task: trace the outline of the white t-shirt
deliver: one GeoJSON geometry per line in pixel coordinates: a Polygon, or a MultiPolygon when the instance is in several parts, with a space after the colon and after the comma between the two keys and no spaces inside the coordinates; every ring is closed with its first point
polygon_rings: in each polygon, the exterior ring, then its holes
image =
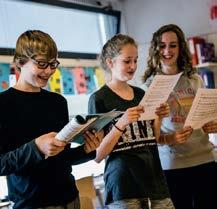
{"type": "MultiPolygon", "coordinates": [[[[174,145],[159,145],[159,152],[162,166],[164,170],[190,167],[213,161],[215,160],[214,153],[214,148],[210,142],[208,134],[205,134],[202,129],[197,129],[199,130],[194,130],[192,134],[186,143],[174,145]]],[[[167,102],[169,103],[170,107],[170,116],[163,119],[161,129],[162,133],[173,133],[177,130],[183,128],[184,123],[191,106],[196,93],[197,89],[203,87],[203,82],[200,76],[195,74],[189,78],[183,75],[181,76],[169,98],[167,102]]]]}

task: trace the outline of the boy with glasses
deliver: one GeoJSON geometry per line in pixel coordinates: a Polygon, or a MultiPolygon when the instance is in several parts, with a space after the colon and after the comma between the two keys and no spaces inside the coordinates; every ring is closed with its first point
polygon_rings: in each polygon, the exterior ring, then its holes
{"type": "Polygon", "coordinates": [[[56,134],[68,121],[68,114],[67,103],[64,97],[58,94],[46,91],[41,87],[45,87],[49,79],[59,65],[57,58],[57,48],[55,43],[49,35],[41,31],[35,30],[24,32],[17,41],[14,58],[14,62],[20,74],[17,84],[4,92],[0,93],[0,175],[7,175],[7,179],[9,194],[9,199],[14,202],[14,209],[53,208],[61,208],[80,209],[78,191],[76,187],[74,178],[71,174],[71,165],[87,161],[95,157],[95,149],[100,143],[96,134],[88,132],[84,133],[85,145],[73,149],[66,143],[55,139],[56,134]]]}
{"type": "Polygon", "coordinates": [[[33,58],[30,59],[34,62],[32,63],[35,63],[38,67],[40,69],[46,69],[50,64],[50,68],[52,69],[56,69],[60,63],[58,60],[54,60],[50,62],[49,62],[42,60],[37,60],[33,58]]]}

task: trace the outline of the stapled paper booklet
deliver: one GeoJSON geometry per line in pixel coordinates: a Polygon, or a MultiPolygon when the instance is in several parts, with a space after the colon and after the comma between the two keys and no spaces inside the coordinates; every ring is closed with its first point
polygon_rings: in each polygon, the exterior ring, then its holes
{"type": "Polygon", "coordinates": [[[75,140],[75,141],[79,138],[80,138],[83,133],[88,130],[90,131],[93,130],[100,131],[108,124],[114,119],[120,115],[124,113],[120,111],[111,110],[113,111],[111,111],[106,113],[100,114],[87,115],[85,118],[80,115],[76,115],[69,123],[65,125],[61,131],[56,135],[56,139],[61,140],[59,141],[71,142],[75,140]]]}

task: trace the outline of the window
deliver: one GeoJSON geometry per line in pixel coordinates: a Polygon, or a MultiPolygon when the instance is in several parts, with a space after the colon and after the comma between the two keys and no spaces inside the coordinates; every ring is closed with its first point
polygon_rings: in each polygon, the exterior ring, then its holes
{"type": "Polygon", "coordinates": [[[5,176],[0,176],[0,203],[2,199],[3,200],[7,198],[8,192],[6,178],[5,176]]]}
{"type": "Polygon", "coordinates": [[[59,56],[66,58],[91,58],[95,59],[97,54],[99,53],[104,43],[112,36],[119,32],[120,18],[120,12],[116,11],[106,11],[102,9],[66,2],[58,1],[51,1],[47,0],[41,1],[9,0],[0,1],[0,47],[0,54],[5,55],[12,55],[18,36],[25,31],[31,29],[38,29],[48,33],[52,36],[57,44],[58,49],[60,53],[59,56]]]}

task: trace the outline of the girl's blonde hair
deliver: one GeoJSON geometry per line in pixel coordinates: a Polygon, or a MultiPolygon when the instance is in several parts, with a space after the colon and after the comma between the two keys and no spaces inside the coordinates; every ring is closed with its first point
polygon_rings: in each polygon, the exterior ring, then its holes
{"type": "Polygon", "coordinates": [[[111,39],[106,42],[102,49],[101,53],[99,57],[101,66],[104,70],[109,71],[106,60],[109,58],[112,59],[119,55],[121,50],[122,50],[123,46],[128,45],[126,44],[131,44],[137,47],[137,44],[133,38],[127,35],[119,34],[114,35],[111,39]]]}

